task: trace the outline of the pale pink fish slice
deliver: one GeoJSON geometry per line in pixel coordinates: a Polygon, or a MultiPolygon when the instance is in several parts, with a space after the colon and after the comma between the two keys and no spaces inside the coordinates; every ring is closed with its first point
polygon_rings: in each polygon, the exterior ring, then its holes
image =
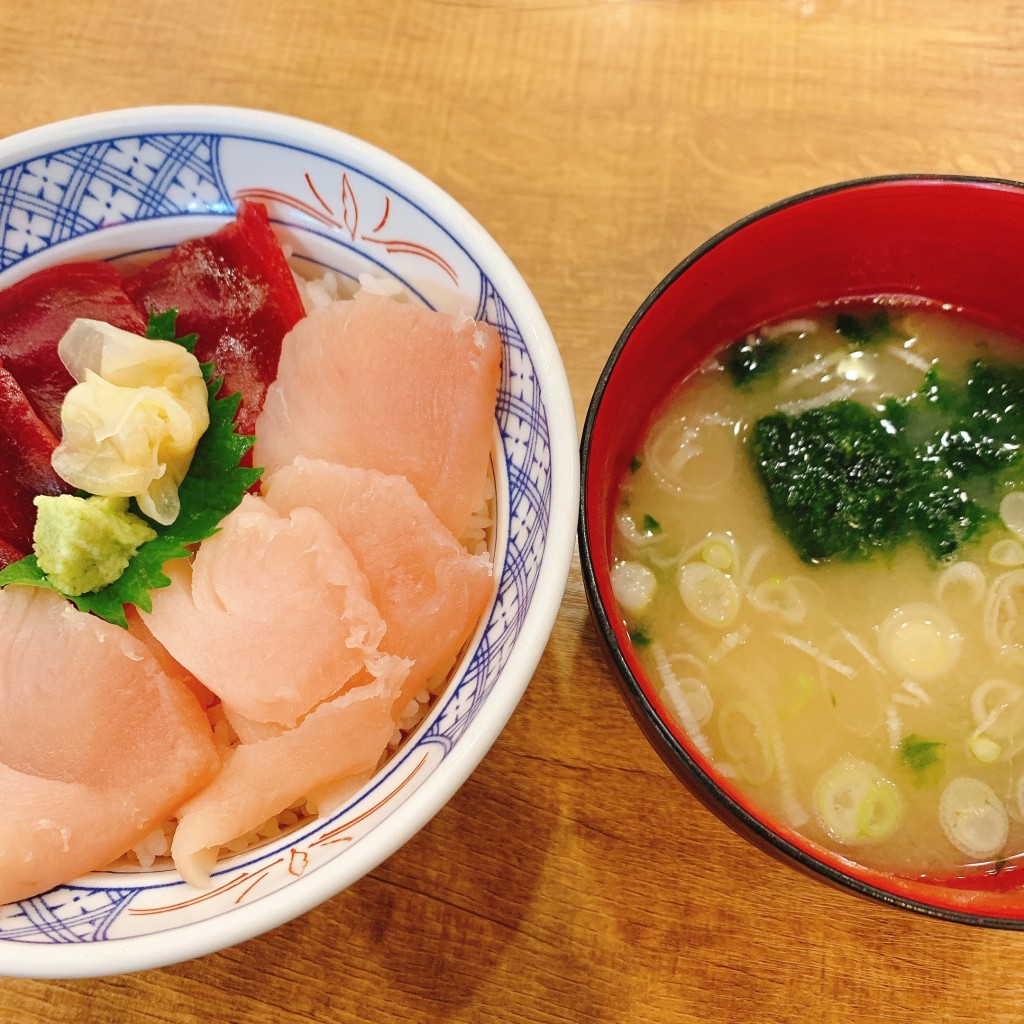
{"type": "Polygon", "coordinates": [[[494,578],[489,555],[470,555],[444,526],[405,478],[301,457],[270,476],[266,484],[266,501],[282,513],[306,506],[320,510],[349,545],[368,580],[373,600],[388,627],[379,649],[414,661],[400,697],[399,713],[434,674],[450,665],[477,625],[494,591],[494,578]]]}
{"type": "Polygon", "coordinates": [[[250,495],[222,522],[220,531],[202,544],[191,565],[182,559],[164,567],[172,585],[154,592],[152,612],[143,616],[148,628],[173,657],[236,713],[255,722],[291,727],[315,705],[338,692],[361,669],[384,635],[384,623],[371,601],[367,582],[348,546],[320,513],[308,508],[281,516],[258,498],[250,495]]]}
{"type": "Polygon", "coordinates": [[[0,762],[0,904],[19,901],[113,862],[140,837],[137,828],[125,829],[122,823],[135,817],[135,811],[129,800],[112,788],[99,788],[81,783],[49,779],[17,771],[0,762]]]}
{"type": "Polygon", "coordinates": [[[172,844],[172,858],[185,880],[198,887],[206,886],[221,847],[249,833],[301,800],[305,795],[346,779],[364,780],[378,763],[396,726],[391,709],[409,666],[405,660],[389,656],[378,656],[368,667],[370,683],[354,687],[342,695],[319,705],[294,728],[280,732],[277,736],[239,745],[228,753],[223,769],[211,784],[183,807],[172,844]]]}
{"type": "Polygon", "coordinates": [[[174,808],[208,781],[220,766],[208,721],[194,696],[178,681],[167,676],[147,648],[125,630],[79,611],[53,592],[12,585],[0,591],[0,708],[0,836],[0,902],[22,899],[72,879],[85,870],[104,867],[168,817],[174,808]]]}
{"type": "Polygon", "coordinates": [[[496,328],[463,315],[435,312],[362,291],[354,299],[323,306],[298,323],[284,340],[277,380],[269,388],[263,412],[257,422],[254,464],[273,472],[301,455],[407,477],[444,525],[460,536],[484,488],[492,438],[502,348],[496,328]]]}
{"type": "Polygon", "coordinates": [[[156,658],[167,675],[182,682],[195,696],[201,707],[208,709],[218,703],[218,698],[172,657],[168,651],[157,640],[143,620],[139,611],[134,605],[127,605],[125,609],[129,632],[143,643],[156,658]]]}

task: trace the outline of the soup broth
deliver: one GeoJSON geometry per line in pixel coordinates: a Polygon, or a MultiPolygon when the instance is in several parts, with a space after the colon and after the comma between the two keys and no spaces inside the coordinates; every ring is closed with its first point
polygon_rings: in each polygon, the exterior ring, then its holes
{"type": "MultiPolygon", "coordinates": [[[[902,515],[900,504],[917,484],[892,475],[864,516],[877,516],[881,538],[863,540],[870,527],[826,504],[779,514],[805,449],[792,446],[771,475],[762,464],[765,423],[789,427],[814,408],[839,449],[843,441],[828,424],[832,410],[849,416],[851,402],[869,410],[880,436],[898,431],[926,462],[935,454],[924,434],[954,445],[958,438],[954,396],[983,364],[1020,363],[1020,344],[935,306],[876,306],[851,310],[837,307],[768,328],[720,353],[679,389],[656,418],[621,485],[614,531],[612,585],[636,651],[678,724],[717,772],[739,787],[753,807],[818,843],[871,868],[943,879],[1000,864],[1024,852],[1024,477],[1012,439],[1000,444],[993,471],[954,478],[940,496],[946,520],[928,510],[902,515]],[[832,553],[832,526],[845,516],[846,533],[832,553]],[[824,536],[804,542],[807,525],[824,536]]],[[[940,468],[962,456],[944,447],[940,468]]],[[[859,469],[846,474],[851,485],[861,483],[859,469]]]]}

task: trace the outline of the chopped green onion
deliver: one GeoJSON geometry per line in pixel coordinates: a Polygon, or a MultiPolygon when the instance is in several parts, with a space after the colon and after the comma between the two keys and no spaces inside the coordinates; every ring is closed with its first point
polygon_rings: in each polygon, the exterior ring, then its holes
{"type": "Polygon", "coordinates": [[[859,759],[845,758],[832,767],[819,780],[814,789],[815,806],[822,826],[837,841],[843,843],[859,843],[879,841],[892,834],[900,822],[903,812],[903,801],[895,785],[883,777],[877,767],[859,759]]]}
{"type": "Polygon", "coordinates": [[[991,564],[1007,567],[1014,567],[1024,565],[1024,545],[1017,538],[1003,538],[993,543],[988,552],[988,559],[991,564]]]}
{"type": "Polygon", "coordinates": [[[978,779],[964,776],[951,781],[941,795],[939,806],[939,820],[944,833],[952,845],[969,857],[992,857],[1002,849],[1008,836],[1009,824],[1006,809],[990,786],[978,779]]]}
{"type": "Polygon", "coordinates": [[[916,776],[918,781],[923,781],[926,774],[935,766],[941,764],[941,752],[945,744],[938,741],[929,740],[917,734],[910,734],[903,739],[899,745],[898,752],[901,762],[916,776]]]}
{"type": "Polygon", "coordinates": [[[681,566],[678,577],[678,589],[685,607],[697,620],[712,627],[725,628],[735,620],[740,610],[741,596],[739,588],[734,580],[721,570],[704,562],[692,562],[681,566]]]}
{"type": "Polygon", "coordinates": [[[652,641],[644,629],[639,627],[629,632],[629,638],[635,647],[642,647],[649,646],[652,641]]]}
{"type": "Polygon", "coordinates": [[[996,763],[1002,752],[1002,745],[997,741],[983,734],[975,734],[970,737],[967,742],[968,751],[979,761],[986,764],[996,763]]]}
{"type": "Polygon", "coordinates": [[[733,568],[734,562],[733,551],[730,545],[718,540],[710,540],[701,549],[701,559],[714,567],[723,571],[728,571],[733,568]]]}
{"type": "Polygon", "coordinates": [[[649,514],[644,514],[642,521],[642,529],[649,534],[655,534],[661,531],[661,523],[649,514]]]}
{"type": "Polygon", "coordinates": [[[808,673],[801,673],[794,679],[794,693],[781,709],[781,715],[785,718],[790,718],[800,712],[809,704],[814,693],[815,685],[814,680],[808,673]]]}
{"type": "Polygon", "coordinates": [[[628,616],[636,617],[645,610],[653,598],[657,588],[657,582],[654,572],[642,562],[627,560],[617,562],[613,567],[610,575],[614,596],[620,607],[628,616]]]}

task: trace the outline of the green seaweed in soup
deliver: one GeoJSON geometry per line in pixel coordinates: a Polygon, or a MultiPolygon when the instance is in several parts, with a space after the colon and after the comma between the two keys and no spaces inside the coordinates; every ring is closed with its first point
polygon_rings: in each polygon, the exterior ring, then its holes
{"type": "Polygon", "coordinates": [[[613,587],[639,656],[691,742],[765,814],[856,861],[882,870],[940,877],[1024,853],[1024,371],[1015,342],[941,310],[894,306],[828,309],[751,335],[773,343],[760,354],[729,348],[705,366],[662,410],[622,484],[614,545],[613,587]],[[735,374],[740,356],[757,372],[735,374]]]}
{"type": "Polygon", "coordinates": [[[934,364],[924,374],[919,389],[910,396],[889,398],[876,408],[850,397],[807,408],[791,415],[776,410],[753,423],[751,454],[777,524],[802,559],[809,562],[832,558],[861,559],[914,539],[936,558],[948,558],[998,517],[999,484],[1018,475],[1024,454],[1024,369],[1004,361],[975,359],[962,380],[943,379],[934,364]]]}

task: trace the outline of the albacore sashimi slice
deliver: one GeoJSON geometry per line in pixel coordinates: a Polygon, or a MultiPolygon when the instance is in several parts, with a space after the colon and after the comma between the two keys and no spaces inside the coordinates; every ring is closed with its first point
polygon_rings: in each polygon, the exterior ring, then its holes
{"type": "Polygon", "coordinates": [[[153,634],[169,653],[231,709],[248,719],[291,727],[316,704],[339,692],[374,653],[385,631],[384,622],[371,601],[368,584],[350,549],[321,514],[307,507],[281,516],[258,497],[247,495],[239,506],[223,520],[220,531],[202,544],[191,565],[183,559],[164,566],[172,585],[152,593],[153,610],[143,618],[153,634]]]}
{"type": "Polygon", "coordinates": [[[457,536],[463,531],[484,489],[491,443],[500,370],[501,346],[496,328],[463,315],[438,313],[373,293],[359,292],[353,300],[333,303],[309,313],[284,339],[276,382],[269,388],[263,411],[257,423],[254,462],[273,473],[300,455],[407,477],[444,525],[457,536]]]}
{"type": "Polygon", "coordinates": [[[108,824],[121,822],[126,810],[123,795],[118,789],[92,787],[79,783],[49,779],[13,770],[0,762],[0,904],[18,901],[43,892],[114,860],[139,837],[133,832],[130,837],[122,830],[110,831],[108,824]]]}
{"type": "Polygon", "coordinates": [[[284,514],[302,507],[311,507],[322,513],[349,545],[369,583],[372,598],[388,627],[379,649],[414,661],[401,693],[399,712],[434,673],[450,664],[479,621],[493,592],[494,582],[489,555],[469,555],[404,477],[301,458],[272,474],[266,482],[266,502],[284,514]]]}
{"type": "Polygon", "coordinates": [[[206,717],[189,690],[166,675],[144,645],[122,629],[79,611],[53,592],[35,588],[11,587],[0,591],[0,707],[0,884],[0,903],[23,899],[115,859],[171,814],[174,809],[213,777],[220,765],[206,717]]]}
{"type": "Polygon", "coordinates": [[[192,692],[202,708],[206,710],[218,703],[218,698],[175,659],[170,654],[156,638],[143,620],[137,606],[129,605],[125,607],[127,626],[130,633],[147,646],[166,674],[181,683],[192,692]]]}
{"type": "Polygon", "coordinates": [[[296,726],[271,738],[237,746],[228,753],[223,769],[212,783],[182,807],[172,845],[172,858],[183,877],[194,886],[206,886],[220,847],[253,830],[295,804],[312,791],[344,779],[362,780],[375,768],[395,728],[394,700],[408,669],[408,662],[396,657],[379,656],[371,660],[366,675],[372,680],[318,706],[296,726]]]}

